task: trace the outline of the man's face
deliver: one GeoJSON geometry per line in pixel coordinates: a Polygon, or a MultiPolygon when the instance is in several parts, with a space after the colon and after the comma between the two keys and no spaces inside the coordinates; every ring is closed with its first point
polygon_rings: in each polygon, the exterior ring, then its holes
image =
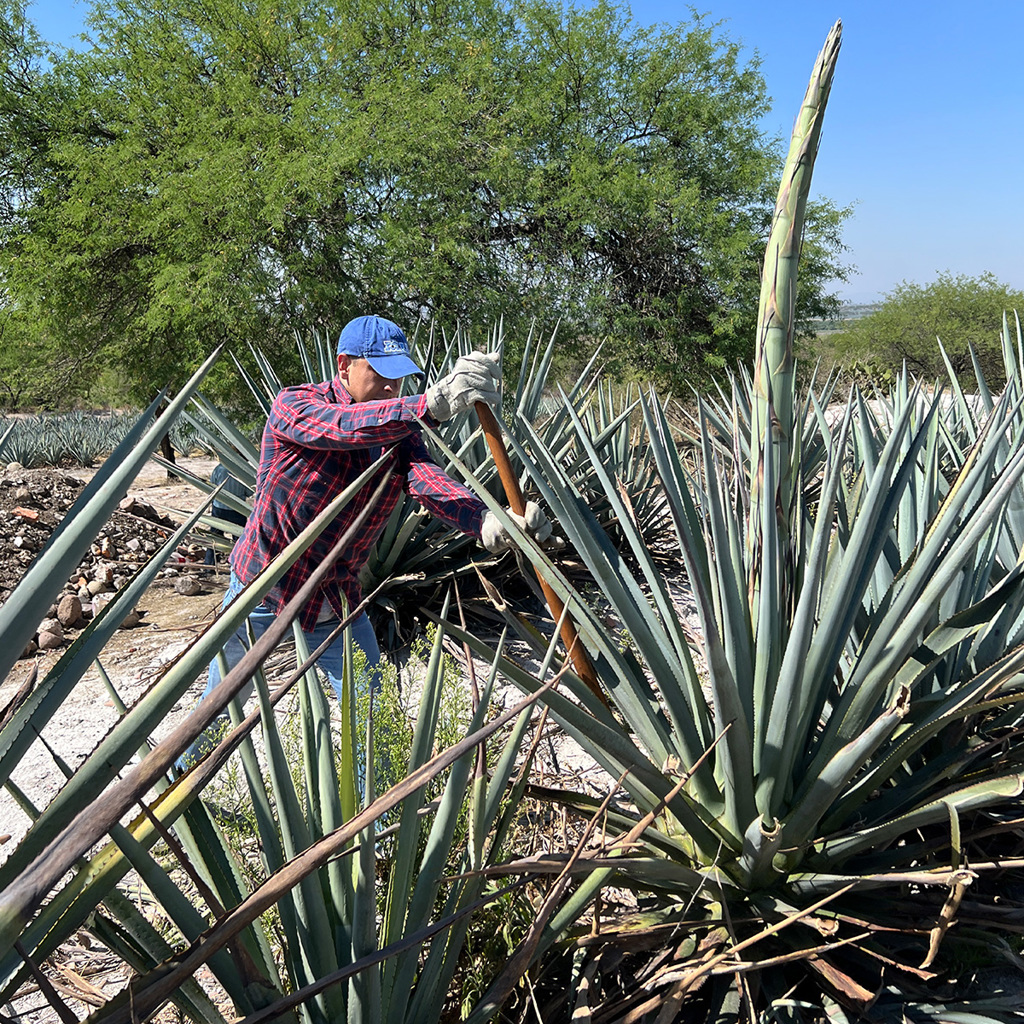
{"type": "Polygon", "coordinates": [[[401,378],[390,379],[381,376],[374,370],[366,359],[339,354],[337,358],[338,374],[342,382],[355,402],[367,402],[399,397],[401,378]]]}

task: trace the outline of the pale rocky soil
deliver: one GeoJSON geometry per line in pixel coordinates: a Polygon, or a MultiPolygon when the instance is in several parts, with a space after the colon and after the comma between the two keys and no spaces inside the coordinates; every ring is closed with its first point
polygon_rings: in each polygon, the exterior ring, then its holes
{"type": "MultiPolygon", "coordinates": [[[[130,706],[149,686],[154,675],[189,643],[217,611],[226,585],[226,568],[211,570],[201,565],[202,549],[197,547],[192,560],[168,565],[138,605],[139,624],[118,631],[101,661],[125,705],[130,706]],[[177,592],[183,576],[195,577],[195,593],[186,595],[177,592]]],[[[45,806],[57,791],[63,779],[45,745],[51,746],[74,769],[117,720],[114,704],[95,667],[88,672],[42,734],[11,777],[39,807],[45,806]]],[[[112,560],[87,556],[75,577],[91,581],[97,570],[114,581],[135,569],[143,558],[124,558],[135,554],[123,543],[132,536],[159,541],[181,518],[180,512],[196,509],[204,497],[195,487],[178,480],[168,480],[165,469],[152,461],[145,467],[129,490],[129,496],[147,504],[166,519],[164,524],[123,513],[115,513],[107,533],[117,532],[120,549],[112,560]]],[[[43,524],[52,529],[59,517],[57,507],[79,488],[61,482],[64,476],[84,483],[93,471],[79,469],[65,473],[49,470],[5,472],[4,478],[24,479],[25,485],[0,486],[0,544],[7,548],[3,553],[3,583],[12,579],[13,561],[21,573],[25,570],[10,548],[10,535],[24,524],[22,517],[11,514],[11,507],[38,508],[40,516],[30,534],[30,543],[41,547],[43,524]]],[[[0,708],[4,707],[34,670],[41,680],[80,630],[67,626],[61,646],[22,659],[0,686],[0,708]]],[[[29,821],[5,790],[0,793],[0,837],[11,836],[0,848],[0,862],[25,831],[29,821]]],[[[166,729],[191,706],[205,684],[198,681],[165,724],[166,729]]],[[[215,463],[207,459],[182,460],[192,473],[207,476],[215,463]]],[[[67,591],[78,588],[69,580],[67,591]]]]}

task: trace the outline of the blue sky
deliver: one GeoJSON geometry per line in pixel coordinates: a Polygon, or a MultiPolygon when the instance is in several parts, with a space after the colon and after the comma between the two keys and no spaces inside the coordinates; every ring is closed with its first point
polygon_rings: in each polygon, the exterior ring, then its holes
{"type": "MultiPolygon", "coordinates": [[[[932,0],[851,0],[834,4],[797,0],[709,0],[694,9],[721,23],[722,34],[741,43],[749,58],[757,54],[774,105],[764,127],[787,139],[816,55],[835,19],[843,19],[844,37],[814,176],[814,193],[855,208],[843,234],[857,272],[835,290],[849,302],[872,302],[904,280],[925,284],[942,272],[975,276],[988,271],[1013,288],[1024,290],[1024,83],[1019,54],[1024,32],[1024,4],[1017,0],[932,0]]],[[[81,29],[88,6],[78,0],[36,0],[28,12],[45,40],[69,44],[81,29]]],[[[633,15],[642,24],[689,20],[691,7],[657,0],[633,0],[633,15]]]]}

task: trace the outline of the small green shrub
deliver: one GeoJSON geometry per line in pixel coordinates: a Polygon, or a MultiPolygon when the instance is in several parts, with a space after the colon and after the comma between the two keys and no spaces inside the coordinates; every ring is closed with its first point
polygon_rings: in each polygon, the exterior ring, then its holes
{"type": "Polygon", "coordinates": [[[1024,309],[1024,292],[1010,288],[989,272],[976,277],[944,273],[926,286],[904,281],[885,296],[883,303],[875,312],[852,322],[846,329],[829,336],[827,342],[843,367],[865,372],[872,383],[892,384],[894,375],[905,361],[912,374],[930,379],[947,375],[936,340],[940,340],[960,381],[965,384],[974,384],[972,349],[988,384],[998,392],[1006,381],[999,336],[1004,314],[1024,309]],[[889,380],[879,379],[879,373],[889,373],[889,380]]]}

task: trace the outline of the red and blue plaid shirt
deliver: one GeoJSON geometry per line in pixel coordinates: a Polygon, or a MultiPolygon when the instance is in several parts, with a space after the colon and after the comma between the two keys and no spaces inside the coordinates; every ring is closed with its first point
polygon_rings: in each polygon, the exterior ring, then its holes
{"type": "MultiPolygon", "coordinates": [[[[345,614],[338,587],[352,608],[362,599],[358,576],[403,491],[412,496],[433,515],[464,533],[479,538],[485,506],[477,497],[445,474],[428,452],[415,419],[419,417],[428,421],[425,395],[356,404],[338,378],[331,381],[286,388],[275,399],[262,437],[260,461],[252,512],[230,558],[235,573],[243,583],[248,583],[350,483],[376,459],[384,446],[395,446],[400,473],[392,477],[366,522],[331,571],[323,586],[304,608],[299,622],[304,630],[313,629],[325,598],[338,616],[345,614]]],[[[267,597],[265,603],[276,613],[291,599],[353,521],[361,507],[358,498],[346,505],[267,597]]],[[[363,487],[367,497],[381,478],[375,474],[363,487]]]]}

